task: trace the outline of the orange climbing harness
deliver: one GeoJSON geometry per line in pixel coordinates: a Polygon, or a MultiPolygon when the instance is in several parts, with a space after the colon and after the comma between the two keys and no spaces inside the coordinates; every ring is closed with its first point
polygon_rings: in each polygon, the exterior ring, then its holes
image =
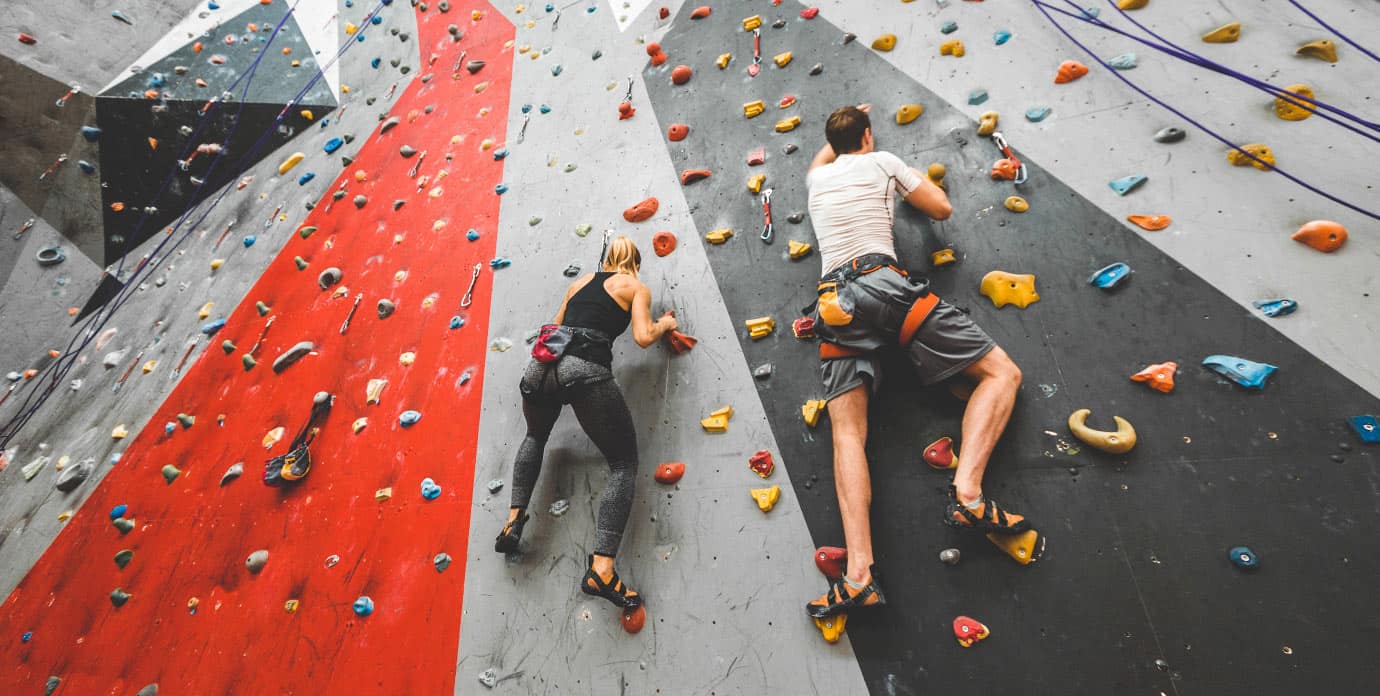
{"type": "MultiPolygon", "coordinates": [[[[821,321],[828,326],[846,326],[852,322],[853,316],[846,302],[841,300],[838,293],[840,287],[850,281],[887,267],[904,277],[909,277],[909,273],[896,265],[893,259],[884,255],[872,254],[853,259],[847,266],[826,276],[819,284],[817,306],[821,321]]],[[[910,343],[921,326],[939,302],[939,296],[927,291],[910,306],[898,332],[898,344],[903,347],[910,343]]],[[[866,350],[844,346],[826,340],[821,342],[818,355],[824,360],[853,357],[865,354],[866,350]]]]}

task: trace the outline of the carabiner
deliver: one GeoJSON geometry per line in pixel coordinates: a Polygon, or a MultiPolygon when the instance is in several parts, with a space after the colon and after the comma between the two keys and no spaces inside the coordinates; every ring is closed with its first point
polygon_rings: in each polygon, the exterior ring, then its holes
{"type": "Polygon", "coordinates": [[[473,292],[479,278],[483,265],[482,263],[476,263],[473,268],[472,278],[468,288],[460,303],[460,308],[468,308],[473,303],[473,292]]]}

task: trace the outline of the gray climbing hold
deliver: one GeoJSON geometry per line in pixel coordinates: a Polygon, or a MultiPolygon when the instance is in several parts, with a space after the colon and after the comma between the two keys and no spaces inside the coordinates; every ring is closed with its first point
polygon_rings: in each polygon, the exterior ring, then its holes
{"type": "Polygon", "coordinates": [[[505,482],[501,479],[492,479],[487,484],[487,488],[490,494],[495,494],[503,488],[505,482]]]}
{"type": "Polygon", "coordinates": [[[1156,142],[1163,143],[1175,143],[1186,139],[1186,132],[1180,128],[1172,127],[1166,127],[1155,133],[1153,137],[1156,142]]]}
{"type": "Polygon", "coordinates": [[[563,274],[566,277],[572,277],[578,276],[581,270],[581,266],[577,263],[571,263],[564,269],[563,274]]]}
{"type": "Polygon", "coordinates": [[[112,524],[123,534],[127,533],[133,529],[135,525],[134,520],[121,517],[112,521],[112,524]]]}
{"type": "Polygon", "coordinates": [[[129,349],[125,348],[120,350],[109,353],[104,356],[102,363],[106,369],[112,369],[119,365],[127,353],[129,349]]]}
{"type": "Polygon", "coordinates": [[[790,223],[795,224],[799,224],[803,221],[805,216],[804,212],[796,211],[788,215],[787,220],[790,223]]]}
{"type": "Polygon", "coordinates": [[[496,670],[492,667],[485,670],[479,675],[478,679],[481,684],[491,689],[495,687],[498,680],[498,676],[496,670]]]}
{"type": "Polygon", "coordinates": [[[952,33],[958,29],[958,24],[954,21],[946,21],[941,26],[940,30],[942,34],[948,34],[952,33]]]}
{"type": "Polygon", "coordinates": [[[368,200],[367,196],[360,194],[354,197],[353,202],[356,208],[363,208],[367,204],[368,200]]]}
{"type": "Polygon", "coordinates": [[[443,13],[449,12],[450,8],[450,3],[446,0],[441,0],[437,7],[440,12],[443,13]]]}
{"type": "Polygon", "coordinates": [[[50,246],[39,249],[36,254],[36,261],[41,266],[53,266],[62,263],[66,258],[64,250],[59,246],[50,246]]]}
{"type": "Polygon", "coordinates": [[[269,559],[269,552],[265,549],[261,549],[253,552],[248,556],[245,564],[247,569],[250,573],[257,574],[264,568],[269,559]]]}
{"type": "Polygon", "coordinates": [[[157,683],[152,683],[142,688],[135,696],[157,696],[159,688],[157,683]]]}
{"type": "Polygon", "coordinates": [[[560,499],[552,503],[549,508],[550,514],[557,517],[561,516],[569,510],[570,505],[568,500],[564,499],[560,499]]]}
{"type": "Polygon", "coordinates": [[[57,689],[60,685],[62,680],[56,676],[49,676],[45,685],[45,696],[51,696],[57,689]]]}
{"type": "Polygon", "coordinates": [[[77,488],[81,483],[85,481],[94,470],[94,459],[88,458],[64,469],[55,480],[54,487],[61,492],[69,492],[77,488]]]}
{"type": "Polygon", "coordinates": [[[385,319],[393,314],[396,309],[395,305],[391,300],[385,299],[378,300],[377,311],[379,319],[385,319]]]}
{"type": "Polygon", "coordinates": [[[400,124],[400,118],[396,116],[392,116],[382,122],[379,132],[382,134],[393,128],[400,124]]]}
{"type": "Polygon", "coordinates": [[[408,145],[404,145],[400,147],[399,153],[402,157],[407,158],[411,158],[417,153],[416,149],[408,145]]]}
{"type": "Polygon", "coordinates": [[[822,74],[823,70],[823,66],[822,63],[818,63],[811,67],[808,74],[812,76],[816,76],[822,74]]]}
{"type": "Polygon", "coordinates": [[[227,355],[232,353],[236,350],[236,346],[232,341],[227,339],[220,344],[222,349],[227,355]]]}
{"type": "Polygon", "coordinates": [[[763,380],[769,378],[773,372],[773,365],[770,363],[765,363],[758,366],[752,372],[754,379],[763,380]]]}
{"type": "Polygon", "coordinates": [[[1136,67],[1138,59],[1136,53],[1126,53],[1107,60],[1107,65],[1117,70],[1128,70],[1136,67]]]}
{"type": "Polygon", "coordinates": [[[446,553],[442,552],[435,555],[433,559],[433,563],[438,573],[444,572],[448,568],[452,561],[452,558],[446,553]]]}
{"type": "Polygon", "coordinates": [[[601,50],[596,49],[593,53],[591,59],[596,60],[600,59],[603,55],[601,50]]]}
{"type": "Polygon", "coordinates": [[[248,371],[257,365],[257,361],[251,354],[247,353],[242,356],[242,364],[245,370],[248,371]]]}
{"type": "Polygon", "coordinates": [[[843,40],[843,43],[846,45],[856,40],[857,39],[857,35],[853,33],[845,33],[843,40]]]}
{"type": "Polygon", "coordinates": [[[486,66],[486,62],[481,60],[471,60],[466,63],[465,68],[472,75],[478,72],[486,66]]]}
{"type": "Polygon", "coordinates": [[[961,555],[959,550],[955,548],[949,548],[941,551],[939,555],[939,560],[943,563],[951,566],[955,565],[960,561],[961,555]]]}
{"type": "Polygon", "coordinates": [[[122,606],[131,598],[130,594],[125,592],[119,588],[117,588],[110,593],[109,598],[112,604],[117,608],[122,606]]]}
{"type": "Polygon", "coordinates": [[[318,277],[318,286],[324,290],[340,282],[343,276],[343,272],[338,267],[330,267],[321,272],[318,277]]]}
{"type": "Polygon", "coordinates": [[[118,568],[123,569],[130,563],[134,555],[134,551],[130,549],[123,549],[114,556],[114,561],[118,568]]]}
{"type": "Polygon", "coordinates": [[[535,226],[541,223],[542,219],[540,216],[531,216],[528,221],[529,226],[535,226]]]}
{"type": "Polygon", "coordinates": [[[563,70],[562,65],[558,64],[551,67],[551,72],[553,76],[559,76],[563,70]]]}
{"type": "Polygon", "coordinates": [[[177,479],[181,472],[182,471],[170,463],[161,468],[161,473],[167,484],[170,484],[177,479]]]}
{"type": "Polygon", "coordinates": [[[219,485],[223,486],[239,477],[243,474],[243,464],[241,461],[230,466],[222,476],[219,485]]]}
{"type": "Polygon", "coordinates": [[[314,343],[307,341],[303,341],[296,344],[274,360],[272,368],[275,373],[280,373],[309,353],[314,349],[314,343]]]}
{"type": "Polygon", "coordinates": [[[573,163],[569,163],[565,165],[564,170],[567,173],[574,172],[577,168],[577,164],[573,163]]]}

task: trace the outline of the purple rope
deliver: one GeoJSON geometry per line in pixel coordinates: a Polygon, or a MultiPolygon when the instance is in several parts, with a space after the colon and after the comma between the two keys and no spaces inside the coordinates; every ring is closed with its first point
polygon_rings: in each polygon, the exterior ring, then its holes
{"type": "Polygon", "coordinates": [[[1279,174],[1302,187],[1316,194],[1354,211],[1376,220],[1380,220],[1380,214],[1353,204],[1318,188],[1290,174],[1277,166],[1270,165],[1219,134],[1154,96],[1111,67],[1084,44],[1078,40],[1049,14],[1046,8],[1060,11],[1056,8],[1051,8],[1040,0],[1031,0],[1056,29],[1108,71],[1128,86],[1146,98],[1195,126],[1210,136],[1254,161],[1267,166],[1268,170],[1279,174]]]}
{"type": "Polygon", "coordinates": [[[1325,29],[1334,34],[1350,45],[1376,61],[1380,63],[1380,57],[1365,48],[1345,35],[1311,12],[1295,0],[1289,0],[1289,2],[1302,12],[1314,20],[1325,29]]]}

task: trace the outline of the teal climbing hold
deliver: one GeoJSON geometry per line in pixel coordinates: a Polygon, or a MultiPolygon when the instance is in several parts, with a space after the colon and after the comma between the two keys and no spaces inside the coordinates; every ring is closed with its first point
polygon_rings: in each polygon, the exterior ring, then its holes
{"type": "Polygon", "coordinates": [[[999,46],[1004,44],[1012,38],[1012,32],[1005,30],[996,31],[993,36],[994,43],[999,46]]]}
{"type": "Polygon", "coordinates": [[[1108,290],[1114,289],[1130,276],[1133,271],[1126,263],[1118,262],[1109,265],[1093,273],[1089,278],[1089,283],[1101,289],[1108,290]]]}
{"type": "Polygon", "coordinates": [[[1096,7],[1089,7],[1083,9],[1083,14],[1089,18],[1096,19],[1100,14],[1100,8],[1096,7]]]}
{"type": "Polygon", "coordinates": [[[361,596],[353,603],[353,611],[359,616],[367,616],[373,612],[375,607],[374,602],[369,596],[361,596]]]}
{"type": "Polygon", "coordinates": [[[1045,119],[1052,111],[1050,107],[1034,107],[1029,109],[1025,112],[1025,116],[1028,121],[1035,122],[1039,122],[1045,119]]]}
{"type": "Polygon", "coordinates": [[[1107,65],[1116,70],[1127,70],[1135,68],[1138,60],[1136,54],[1132,52],[1117,56],[1108,60],[1107,65]]]}
{"type": "Polygon", "coordinates": [[[1257,300],[1251,304],[1268,317],[1275,317],[1287,315],[1293,313],[1298,307],[1297,301],[1287,298],[1269,300],[1257,300]]]}
{"type": "Polygon", "coordinates": [[[1207,368],[1239,385],[1247,388],[1262,389],[1269,376],[1279,368],[1275,366],[1256,362],[1235,356],[1223,355],[1211,355],[1204,359],[1202,363],[1207,368]]]}
{"type": "Polygon", "coordinates": [[[988,91],[982,88],[978,88],[971,92],[968,98],[968,103],[971,105],[979,105],[987,101],[989,97],[988,91]]]}
{"type": "Polygon", "coordinates": [[[957,31],[958,27],[957,23],[951,20],[943,23],[940,29],[941,33],[945,34],[949,34],[957,31]]]}
{"type": "Polygon", "coordinates": [[[1149,178],[1143,175],[1130,175],[1109,182],[1109,187],[1119,195],[1123,196],[1143,184],[1149,178]]]}

